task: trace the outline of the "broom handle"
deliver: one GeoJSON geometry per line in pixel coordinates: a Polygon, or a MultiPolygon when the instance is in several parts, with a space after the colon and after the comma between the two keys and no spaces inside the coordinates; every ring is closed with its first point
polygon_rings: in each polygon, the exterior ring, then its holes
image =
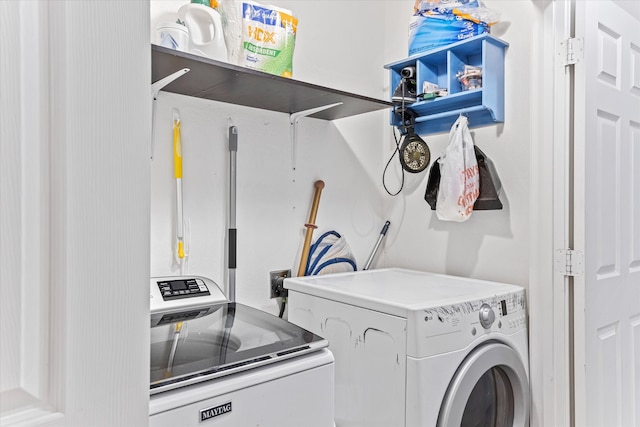
{"type": "Polygon", "coordinates": [[[377,241],[363,269],[364,270],[368,270],[371,265],[376,254],[382,241],[386,234],[390,225],[390,221],[386,221],[381,231],[377,241]]]}
{"type": "Polygon", "coordinates": [[[315,224],[319,203],[322,190],[325,184],[322,180],[317,180],[314,185],[314,194],[309,221],[305,226],[307,228],[302,252],[297,276],[304,276],[311,243],[314,229],[318,227],[315,224]]]}

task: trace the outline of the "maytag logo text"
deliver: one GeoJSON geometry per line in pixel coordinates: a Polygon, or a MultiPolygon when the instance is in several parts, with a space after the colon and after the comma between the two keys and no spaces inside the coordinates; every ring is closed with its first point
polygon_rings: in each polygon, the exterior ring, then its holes
{"type": "Polygon", "coordinates": [[[228,401],[227,403],[213,407],[208,408],[200,410],[200,422],[202,422],[221,415],[232,412],[232,403],[228,401]]]}

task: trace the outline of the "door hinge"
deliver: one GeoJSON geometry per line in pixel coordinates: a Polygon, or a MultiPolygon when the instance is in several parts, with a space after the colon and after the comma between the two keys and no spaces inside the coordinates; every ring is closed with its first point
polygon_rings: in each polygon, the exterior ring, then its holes
{"type": "Polygon", "coordinates": [[[579,62],[584,58],[583,43],[583,38],[570,38],[561,42],[561,53],[563,57],[563,65],[566,66],[575,64],[579,62]]]}
{"type": "Polygon", "coordinates": [[[556,250],[554,256],[555,272],[567,276],[580,276],[583,272],[583,265],[584,257],[582,251],[567,249],[559,249],[561,250],[556,250]]]}

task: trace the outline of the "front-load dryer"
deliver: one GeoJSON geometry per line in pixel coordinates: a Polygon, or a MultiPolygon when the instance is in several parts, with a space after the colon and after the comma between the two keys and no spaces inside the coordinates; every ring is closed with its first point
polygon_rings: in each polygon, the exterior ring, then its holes
{"type": "Polygon", "coordinates": [[[285,286],[288,290],[289,320],[329,340],[329,347],[335,358],[335,418],[337,427],[360,426],[396,426],[425,427],[496,426],[517,427],[528,426],[529,410],[528,349],[525,289],[514,285],[401,269],[382,269],[357,272],[285,279],[285,286]]]}

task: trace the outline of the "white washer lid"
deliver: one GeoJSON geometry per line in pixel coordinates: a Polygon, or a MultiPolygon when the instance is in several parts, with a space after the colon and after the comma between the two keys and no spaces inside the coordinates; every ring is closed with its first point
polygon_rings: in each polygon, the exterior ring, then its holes
{"type": "Polygon", "coordinates": [[[520,286],[468,278],[397,268],[382,269],[324,275],[289,278],[284,281],[285,288],[299,292],[403,317],[407,317],[408,312],[467,302],[520,290],[520,286]]]}

